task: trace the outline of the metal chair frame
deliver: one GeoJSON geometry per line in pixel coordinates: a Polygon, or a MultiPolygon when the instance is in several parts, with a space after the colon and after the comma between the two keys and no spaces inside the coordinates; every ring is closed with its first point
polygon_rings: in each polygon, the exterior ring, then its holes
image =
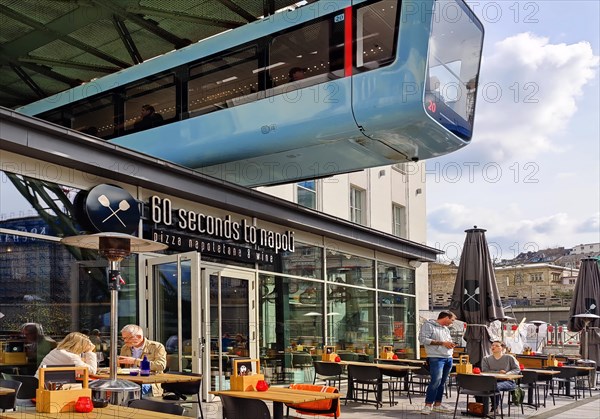
{"type": "MultiPolygon", "coordinates": [[[[490,400],[497,395],[501,397],[500,407],[501,411],[500,414],[503,418],[502,403],[502,392],[498,391],[496,385],[496,378],[489,376],[458,374],[457,377],[457,395],[453,418],[456,418],[456,414],[460,397],[463,393],[467,395],[467,406],[471,395],[473,396],[490,398],[490,400]]],[[[493,409],[493,417],[496,418],[496,409],[493,409]]]]}

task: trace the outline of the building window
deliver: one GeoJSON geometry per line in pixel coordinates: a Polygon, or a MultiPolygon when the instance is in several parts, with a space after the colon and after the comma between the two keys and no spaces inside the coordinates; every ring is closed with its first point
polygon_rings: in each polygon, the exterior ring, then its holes
{"type": "Polygon", "coordinates": [[[308,208],[317,209],[317,201],[316,180],[308,180],[301,182],[297,183],[297,203],[308,208]]]}
{"type": "Polygon", "coordinates": [[[351,186],[350,193],[350,220],[355,223],[364,225],[365,215],[364,217],[365,201],[365,191],[361,189],[351,186]]]}
{"type": "Polygon", "coordinates": [[[543,282],[543,274],[541,273],[534,273],[530,274],[530,282],[543,282]]]}
{"type": "Polygon", "coordinates": [[[407,226],[406,211],[406,207],[398,204],[392,204],[393,214],[393,234],[398,237],[407,238],[407,226]]]}

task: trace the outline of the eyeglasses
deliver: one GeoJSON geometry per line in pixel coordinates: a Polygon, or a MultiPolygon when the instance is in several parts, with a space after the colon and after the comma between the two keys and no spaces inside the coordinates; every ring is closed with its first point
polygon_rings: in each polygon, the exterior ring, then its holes
{"type": "Polygon", "coordinates": [[[139,336],[135,335],[129,335],[127,336],[122,336],[123,340],[126,341],[139,338],[139,336]]]}

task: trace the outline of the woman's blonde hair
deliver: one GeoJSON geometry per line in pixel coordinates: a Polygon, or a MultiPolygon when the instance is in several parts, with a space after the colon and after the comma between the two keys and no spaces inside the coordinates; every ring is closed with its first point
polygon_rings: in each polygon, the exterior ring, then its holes
{"type": "Polygon", "coordinates": [[[57,349],[61,349],[75,354],[79,354],[93,350],[95,346],[86,335],[78,332],[72,332],[67,335],[62,341],[57,344],[57,349]]]}

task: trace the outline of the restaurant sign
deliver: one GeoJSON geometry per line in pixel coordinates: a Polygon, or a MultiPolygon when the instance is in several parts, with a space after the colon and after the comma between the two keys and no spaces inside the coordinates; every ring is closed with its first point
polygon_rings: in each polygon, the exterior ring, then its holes
{"type": "Polygon", "coordinates": [[[289,252],[295,252],[294,232],[289,230],[282,233],[254,226],[246,219],[235,220],[229,213],[223,217],[212,216],[182,208],[173,209],[171,199],[153,196],[149,198],[150,218],[155,225],[165,227],[152,230],[152,240],[166,244],[173,248],[196,250],[202,253],[210,253],[216,256],[238,258],[269,263],[273,263],[273,253],[277,254],[282,251],[289,252]],[[233,242],[242,245],[229,244],[233,242]]]}

